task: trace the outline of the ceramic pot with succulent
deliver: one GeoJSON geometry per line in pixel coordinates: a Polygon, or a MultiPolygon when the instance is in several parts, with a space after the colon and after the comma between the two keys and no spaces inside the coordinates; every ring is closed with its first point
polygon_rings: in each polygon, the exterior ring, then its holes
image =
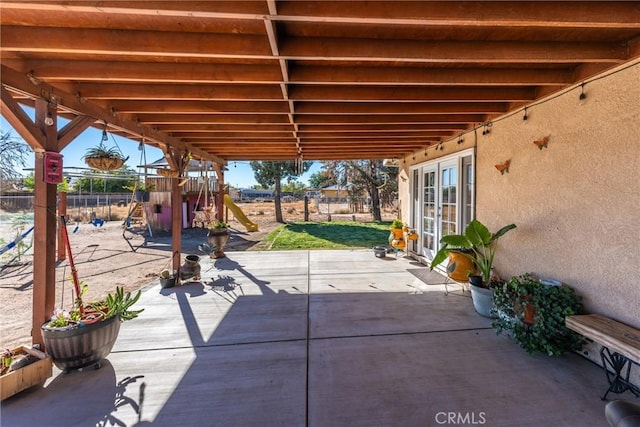
{"type": "Polygon", "coordinates": [[[229,234],[228,230],[229,224],[219,220],[209,226],[208,231],[208,239],[209,243],[215,247],[214,251],[209,255],[213,258],[220,258],[225,257],[224,251],[224,247],[229,239],[229,234]]]}
{"type": "Polygon", "coordinates": [[[41,330],[45,347],[55,365],[60,369],[67,372],[73,369],[78,369],[93,365],[96,369],[100,367],[100,362],[107,357],[116,341],[119,331],[121,322],[136,318],[144,309],[132,310],[132,306],[139,300],[141,292],[132,295],[121,287],[116,288],[115,294],[110,294],[103,300],[86,304],[82,301],[82,296],[86,291],[86,285],[82,284],[82,289],[78,292],[72,309],[68,310],[57,309],[51,320],[42,325],[41,330]]]}
{"type": "Polygon", "coordinates": [[[500,228],[496,233],[491,233],[487,227],[478,220],[473,220],[466,227],[463,235],[445,235],[440,242],[442,246],[433,259],[430,268],[432,269],[446,259],[452,251],[457,251],[461,253],[471,261],[477,273],[471,272],[469,277],[470,287],[474,307],[479,314],[486,317],[493,317],[492,311],[493,307],[493,288],[502,283],[492,273],[494,259],[497,247],[497,240],[512,229],[516,228],[516,224],[510,224],[500,228]]]}
{"type": "Polygon", "coordinates": [[[101,141],[98,146],[87,149],[87,150],[82,158],[88,166],[92,168],[105,171],[109,171],[119,169],[124,165],[128,157],[125,158],[119,150],[115,147],[109,147],[105,146],[104,141],[101,141]]]}

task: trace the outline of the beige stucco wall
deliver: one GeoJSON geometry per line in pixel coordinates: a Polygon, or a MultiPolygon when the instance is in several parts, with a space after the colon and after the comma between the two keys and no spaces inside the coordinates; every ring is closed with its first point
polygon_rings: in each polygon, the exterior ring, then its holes
{"type": "MultiPolygon", "coordinates": [[[[585,84],[587,98],[583,104],[578,103],[579,88],[528,109],[529,120],[523,125],[522,112],[493,123],[490,135],[483,136],[480,129],[477,136],[476,179],[476,217],[494,230],[513,221],[518,227],[500,239],[495,265],[502,278],[530,271],[539,276],[557,279],[570,285],[582,296],[588,311],[603,314],[640,328],[640,63],[630,68],[585,84]],[[507,160],[511,161],[509,173],[501,175],[494,166],[507,160]],[[549,135],[548,147],[540,151],[532,142],[549,135]]],[[[410,196],[409,180],[399,182],[403,218],[408,221],[410,196]]],[[[409,164],[424,162],[409,156],[401,165],[406,179],[409,164]]],[[[453,142],[444,145],[454,150],[464,149],[473,138],[469,134],[460,148],[453,142]]]]}

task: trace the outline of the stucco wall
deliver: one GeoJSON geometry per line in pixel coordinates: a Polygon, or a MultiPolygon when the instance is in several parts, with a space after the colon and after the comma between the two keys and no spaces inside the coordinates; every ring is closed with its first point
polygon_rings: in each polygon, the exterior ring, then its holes
{"type": "Polygon", "coordinates": [[[574,287],[583,298],[588,311],[603,314],[640,328],[640,151],[640,64],[585,85],[587,100],[580,106],[578,89],[527,110],[529,118],[524,126],[521,113],[494,124],[488,136],[479,135],[477,146],[476,217],[494,230],[513,221],[518,227],[500,240],[495,264],[498,272],[504,277],[527,272],[560,280],[574,287]],[[494,166],[507,160],[511,161],[509,172],[501,175],[494,166]],[[548,147],[540,150],[532,142],[549,135],[548,147]]]}
{"type": "Polygon", "coordinates": [[[464,144],[457,145],[456,140],[445,143],[443,152],[429,149],[427,156],[419,152],[400,161],[401,171],[399,182],[400,205],[403,220],[410,222],[410,166],[476,145],[476,217],[494,231],[505,224],[515,223],[518,227],[500,239],[495,265],[499,274],[504,278],[530,271],[541,277],[552,278],[571,285],[583,298],[587,311],[602,314],[640,328],[640,63],[632,67],[587,83],[584,88],[587,98],[580,105],[578,88],[527,109],[528,119],[524,124],[521,112],[494,122],[488,135],[482,135],[482,127],[475,134],[466,134],[464,144]],[[494,165],[510,160],[509,172],[501,175],[494,165]],[[549,136],[548,147],[541,150],[532,142],[549,136]]]}

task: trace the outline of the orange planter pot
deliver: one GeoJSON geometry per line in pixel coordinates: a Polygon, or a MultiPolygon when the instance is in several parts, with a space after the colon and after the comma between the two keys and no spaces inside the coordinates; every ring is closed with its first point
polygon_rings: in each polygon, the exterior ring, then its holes
{"type": "Polygon", "coordinates": [[[470,273],[475,273],[475,267],[472,262],[468,257],[461,253],[452,251],[449,255],[449,262],[447,266],[447,273],[450,278],[458,282],[468,282],[468,277],[470,273]]]}
{"type": "Polygon", "coordinates": [[[397,249],[404,249],[406,245],[404,238],[404,230],[402,229],[391,228],[390,230],[389,241],[392,246],[393,247],[397,249]]]}
{"type": "Polygon", "coordinates": [[[517,315],[522,317],[522,322],[528,325],[532,325],[535,320],[535,308],[530,302],[534,299],[530,296],[523,298],[530,303],[522,305],[517,301],[514,302],[514,309],[517,315]]]}

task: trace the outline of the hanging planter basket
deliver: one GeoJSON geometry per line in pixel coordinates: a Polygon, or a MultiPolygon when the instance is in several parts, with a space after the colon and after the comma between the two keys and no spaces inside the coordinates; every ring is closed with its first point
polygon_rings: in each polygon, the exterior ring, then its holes
{"type": "Polygon", "coordinates": [[[108,139],[105,123],[105,128],[102,133],[102,138],[98,145],[87,149],[85,154],[82,158],[88,166],[97,170],[108,171],[120,169],[128,159],[128,157],[125,158],[114,139],[115,147],[108,147],[104,144],[108,139]]]}
{"type": "Polygon", "coordinates": [[[177,178],[179,175],[179,171],[171,169],[158,169],[157,171],[158,175],[169,178],[177,178]]]}
{"type": "Polygon", "coordinates": [[[86,164],[92,168],[104,171],[108,171],[120,169],[124,164],[124,159],[117,157],[85,157],[86,164]]]}

